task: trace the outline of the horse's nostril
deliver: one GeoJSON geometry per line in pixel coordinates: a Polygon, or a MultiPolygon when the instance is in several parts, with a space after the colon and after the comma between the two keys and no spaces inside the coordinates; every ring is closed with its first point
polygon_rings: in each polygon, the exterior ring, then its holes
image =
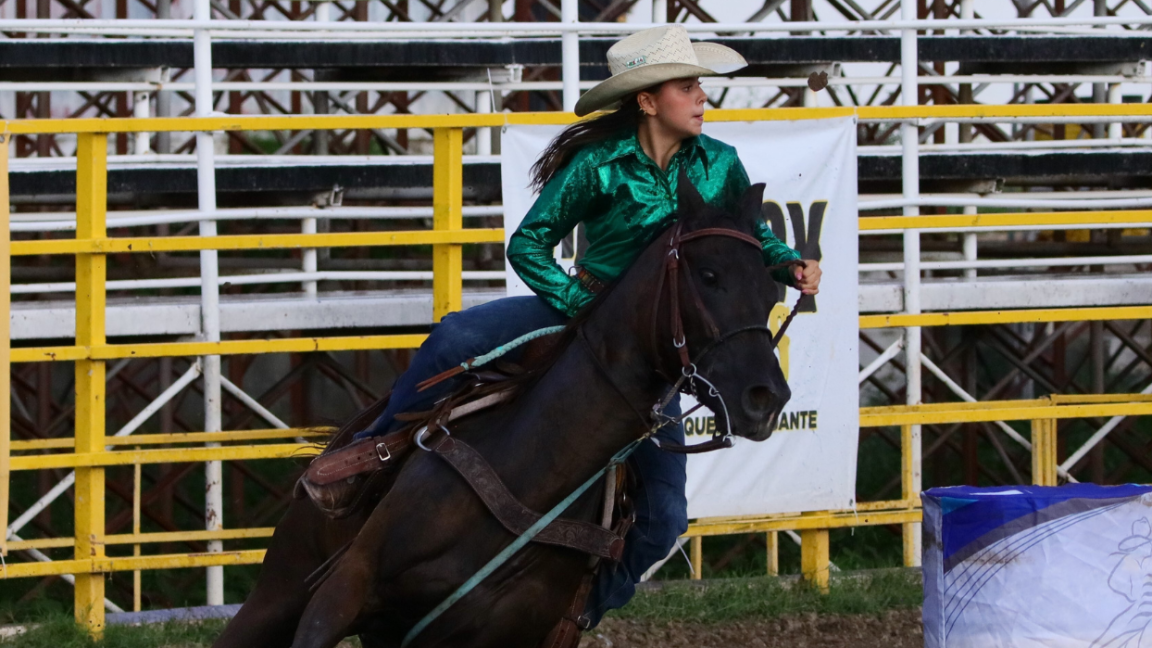
{"type": "Polygon", "coordinates": [[[747,412],[752,415],[757,417],[769,414],[773,407],[775,399],[772,391],[767,385],[755,385],[747,388],[744,393],[743,400],[743,404],[747,412]]]}

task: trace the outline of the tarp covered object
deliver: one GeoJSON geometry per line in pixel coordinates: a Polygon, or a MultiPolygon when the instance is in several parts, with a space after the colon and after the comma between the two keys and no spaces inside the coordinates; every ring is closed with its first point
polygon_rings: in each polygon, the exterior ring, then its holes
{"type": "Polygon", "coordinates": [[[924,608],[925,644],[926,648],[999,647],[1035,647],[1152,648],[1152,487],[1135,485],[1113,486],[1077,484],[1060,487],[1023,486],[995,488],[957,487],[931,489],[922,494],[924,513],[924,608]]]}

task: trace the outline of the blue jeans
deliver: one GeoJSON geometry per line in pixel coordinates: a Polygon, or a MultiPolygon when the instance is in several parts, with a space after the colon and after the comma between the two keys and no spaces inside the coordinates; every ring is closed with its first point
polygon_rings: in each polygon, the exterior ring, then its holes
{"type": "MultiPolygon", "coordinates": [[[[355,436],[359,438],[379,435],[400,427],[394,415],[404,412],[430,409],[434,403],[462,385],[464,377],[447,380],[422,392],[415,390],[418,383],[534,330],[566,323],[568,318],[536,296],[499,299],[445,316],[416,353],[407,371],[396,380],[388,407],[373,424],[355,436]]],[[[679,536],[687,530],[685,455],[663,452],[653,444],[643,443],[631,456],[628,466],[639,479],[633,497],[637,520],[626,536],[626,547],[621,563],[604,565],[599,572],[585,609],[595,625],[607,610],[621,607],[633,597],[636,584],[645,571],[668,554],[679,536]]],[[[655,435],[662,440],[684,443],[683,426],[668,426],[655,435]]],[[[680,412],[679,399],[675,397],[667,410],[668,414],[678,416],[680,412]]]]}

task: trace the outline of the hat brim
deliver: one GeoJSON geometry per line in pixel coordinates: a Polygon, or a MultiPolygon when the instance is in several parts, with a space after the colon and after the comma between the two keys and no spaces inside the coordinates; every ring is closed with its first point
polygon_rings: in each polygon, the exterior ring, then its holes
{"type": "Polygon", "coordinates": [[[727,46],[711,43],[692,43],[700,65],[680,63],[668,63],[644,65],[615,75],[601,82],[580,97],[574,109],[576,115],[582,117],[613,104],[631,93],[640,91],[673,79],[692,77],[704,77],[728,74],[748,65],[741,55],[727,46]]]}

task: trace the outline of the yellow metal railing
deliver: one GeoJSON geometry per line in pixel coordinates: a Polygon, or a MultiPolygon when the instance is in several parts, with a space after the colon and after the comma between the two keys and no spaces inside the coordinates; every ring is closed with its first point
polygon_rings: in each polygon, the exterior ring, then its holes
{"type": "MultiPolygon", "coordinates": [[[[319,434],[311,430],[259,430],[108,438],[104,428],[105,365],[111,359],[403,348],[415,348],[425,339],[421,334],[203,342],[108,344],[105,335],[106,254],[167,251],[293,249],[353,246],[433,245],[434,320],[462,307],[462,244],[504,242],[502,229],[464,229],[462,221],[462,129],[510,124],[567,124],[575,118],[561,113],[518,114],[243,117],[0,121],[0,255],[0,301],[1,395],[9,391],[10,363],[56,361],[76,363],[76,437],[10,443],[10,399],[0,397],[0,526],[6,527],[10,470],[76,469],[75,537],[0,542],[2,551],[74,547],[73,560],[5,564],[0,570],[4,578],[76,574],[75,618],[98,634],[104,623],[104,574],[111,572],[260,563],[263,549],[197,554],[106,556],[106,546],[269,537],[270,528],[104,535],[104,471],[107,466],[291,457],[304,446],[291,438],[319,434]],[[106,227],[107,134],[123,132],[424,128],[433,130],[434,156],[433,230],[429,231],[193,237],[108,238],[106,227]],[[9,242],[8,141],[12,134],[77,133],[77,228],[75,239],[9,242]],[[11,256],[63,254],[76,256],[76,334],[75,345],[11,349],[9,334],[11,256]],[[10,451],[68,450],[72,453],[10,456],[10,451]],[[194,447],[153,448],[149,445],[201,444],[194,447]],[[206,443],[241,443],[205,448],[206,443]]],[[[689,527],[693,563],[701,564],[703,536],[756,532],[768,534],[768,571],[778,570],[778,531],[800,531],[803,574],[821,587],[828,587],[828,529],[866,525],[914,524],[920,521],[919,497],[913,491],[911,426],[959,422],[1033,420],[1034,472],[1039,483],[1055,483],[1055,419],[1152,414],[1152,396],[1108,395],[1095,397],[861,408],[862,427],[899,426],[903,429],[902,499],[858,504],[857,510],[699,520],[689,527]]],[[[865,120],[1107,116],[1152,118],[1152,104],[1104,105],[941,106],[746,110],[711,111],[709,121],[791,120],[853,116],[865,120]]],[[[860,328],[1150,318],[1152,306],[985,311],[861,316],[860,328]]],[[[1152,211],[1118,211],[861,218],[861,230],[949,227],[1152,222],[1152,211]]],[[[905,561],[911,565],[910,543],[905,532],[905,561]]]]}

